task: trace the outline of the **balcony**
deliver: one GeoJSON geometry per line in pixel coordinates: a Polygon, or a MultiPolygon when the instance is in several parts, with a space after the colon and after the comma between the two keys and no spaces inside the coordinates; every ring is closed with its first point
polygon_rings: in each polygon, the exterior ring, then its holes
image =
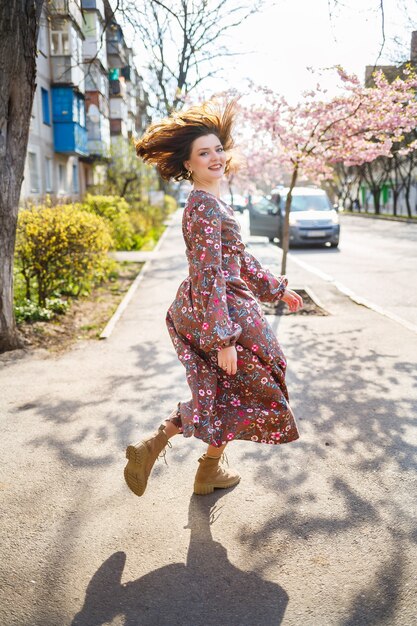
{"type": "Polygon", "coordinates": [[[127,81],[130,81],[131,79],[131,66],[129,65],[125,65],[127,66],[122,67],[120,71],[121,76],[127,81]]]}
{"type": "Polygon", "coordinates": [[[101,115],[99,115],[98,119],[93,121],[89,119],[87,119],[88,150],[90,157],[96,157],[108,158],[110,155],[110,123],[108,119],[101,115]]]}
{"type": "Polygon", "coordinates": [[[54,140],[54,148],[56,152],[72,155],[84,156],[88,154],[87,141],[87,130],[85,124],[85,109],[84,98],[71,87],[58,87],[54,86],[52,89],[52,104],[53,118],[54,140]]]}
{"type": "Polygon", "coordinates": [[[103,0],[81,0],[81,8],[84,10],[95,10],[100,13],[100,14],[104,20],[105,15],[104,10],[104,5],[103,0]]]}
{"type": "Polygon", "coordinates": [[[112,68],[124,68],[127,64],[127,51],[124,40],[122,30],[118,24],[113,23],[108,28],[106,33],[108,65],[112,68]]]}
{"type": "Polygon", "coordinates": [[[84,11],[84,24],[83,31],[84,39],[82,47],[83,58],[86,62],[97,58],[101,63],[104,69],[107,70],[107,58],[106,41],[104,35],[104,27],[103,20],[96,11],[84,11]]]}
{"type": "Polygon", "coordinates": [[[128,136],[127,127],[126,122],[122,119],[110,119],[110,127],[111,135],[112,137],[116,137],[120,136],[126,138],[127,140],[128,136]]]}
{"type": "Polygon", "coordinates": [[[118,96],[124,99],[126,98],[126,85],[124,81],[124,79],[117,79],[115,80],[110,80],[109,83],[109,93],[110,97],[114,96],[112,97],[118,96]]]}
{"type": "Polygon", "coordinates": [[[84,93],[85,89],[85,78],[83,68],[76,64],[74,58],[71,56],[51,56],[51,62],[52,82],[55,84],[75,86],[80,92],[84,93]]]}
{"type": "Polygon", "coordinates": [[[50,16],[69,16],[74,22],[80,30],[82,30],[83,20],[81,8],[80,3],[75,0],[49,0],[47,4],[48,9],[50,16]]]}
{"type": "Polygon", "coordinates": [[[107,98],[98,92],[96,91],[94,92],[86,92],[85,105],[88,118],[90,107],[91,105],[95,105],[96,108],[94,108],[91,110],[95,113],[96,109],[108,119],[110,114],[109,109],[109,103],[107,98]]]}
{"type": "Polygon", "coordinates": [[[70,155],[88,156],[87,129],[76,123],[60,123],[54,124],[54,150],[59,153],[70,155]]]}
{"type": "Polygon", "coordinates": [[[109,86],[108,85],[107,73],[104,72],[99,64],[94,63],[88,65],[85,78],[85,85],[86,91],[99,92],[105,96],[108,97],[109,86]]]}
{"type": "Polygon", "coordinates": [[[110,98],[110,119],[122,119],[127,120],[128,111],[126,103],[120,98],[110,98]]]}

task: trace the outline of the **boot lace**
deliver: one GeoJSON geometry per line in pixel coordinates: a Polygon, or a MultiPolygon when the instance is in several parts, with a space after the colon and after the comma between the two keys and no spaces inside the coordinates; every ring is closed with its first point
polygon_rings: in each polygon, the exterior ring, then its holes
{"type": "MultiPolygon", "coordinates": [[[[158,455],[158,458],[163,458],[166,465],[168,466],[168,464],[166,458],[166,448],[165,446],[163,450],[162,450],[160,455],[158,455]]],[[[167,446],[170,448],[174,447],[172,445],[172,444],[168,438],[167,437],[167,442],[166,446],[167,446]]],[[[160,424],[162,425],[157,429],[160,431],[164,431],[165,426],[164,424],[160,424]]],[[[167,435],[164,432],[165,436],[167,435]]]]}
{"type": "MultiPolygon", "coordinates": [[[[161,453],[158,457],[159,458],[163,458],[166,465],[168,466],[168,464],[166,460],[166,448],[164,448],[161,453]]],[[[171,448],[173,447],[170,441],[168,439],[167,444],[167,446],[171,448]]]]}

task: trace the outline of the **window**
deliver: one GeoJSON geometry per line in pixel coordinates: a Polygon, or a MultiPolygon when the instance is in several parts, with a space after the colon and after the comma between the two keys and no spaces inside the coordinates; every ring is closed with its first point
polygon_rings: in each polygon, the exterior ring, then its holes
{"type": "Polygon", "coordinates": [[[39,51],[46,57],[48,56],[47,33],[48,35],[48,23],[45,17],[43,15],[40,20],[38,39],[37,46],[39,51]]]}
{"type": "Polygon", "coordinates": [[[29,173],[30,181],[30,191],[34,193],[39,193],[39,176],[38,167],[37,154],[29,151],[28,156],[29,173]]]}
{"type": "MultiPolygon", "coordinates": [[[[312,210],[325,211],[332,210],[332,206],[326,194],[322,195],[293,195],[291,205],[291,211],[303,211],[312,210]]],[[[284,209],[285,208],[286,196],[282,196],[281,201],[281,208],[284,209]]]]}
{"type": "Polygon", "coordinates": [[[51,55],[70,55],[70,45],[68,29],[68,25],[65,20],[53,20],[51,24],[51,55]]]}
{"type": "Polygon", "coordinates": [[[84,20],[83,28],[83,32],[86,37],[94,37],[96,33],[96,24],[97,18],[94,12],[85,12],[83,16],[84,20]]]}
{"type": "Polygon", "coordinates": [[[260,197],[258,198],[253,198],[251,204],[255,209],[257,213],[268,214],[274,214],[278,213],[278,209],[277,205],[266,197],[260,197]]]}
{"type": "Polygon", "coordinates": [[[46,156],[45,161],[45,191],[47,192],[51,192],[53,191],[52,178],[52,159],[46,156]]]}
{"type": "Polygon", "coordinates": [[[45,124],[50,125],[50,112],[49,97],[49,93],[46,89],[42,88],[41,89],[42,108],[43,122],[45,124]]]}
{"type": "Polygon", "coordinates": [[[65,192],[66,190],[66,185],[65,166],[62,164],[58,164],[58,183],[59,187],[58,191],[61,192],[65,192]]]}
{"type": "Polygon", "coordinates": [[[78,169],[78,163],[74,163],[72,167],[72,183],[73,193],[79,193],[78,169]]]}

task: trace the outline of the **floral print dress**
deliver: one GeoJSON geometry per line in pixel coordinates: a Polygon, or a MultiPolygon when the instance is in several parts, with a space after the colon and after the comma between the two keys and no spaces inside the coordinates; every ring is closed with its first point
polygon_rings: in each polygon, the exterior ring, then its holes
{"type": "Polygon", "coordinates": [[[265,317],[259,302],[276,302],[282,297],[288,282],[286,276],[276,277],[247,251],[241,237],[240,225],[235,218],[232,208],[212,194],[201,190],[192,190],[183,211],[182,227],[189,267],[189,275],[180,285],[166,316],[167,328],[180,361],[185,367],[187,380],[192,396],[190,400],[178,403],[177,411],[181,421],[181,429],[184,437],[195,436],[208,444],[218,447],[233,440],[248,440],[260,443],[279,444],[296,440],[299,436],[294,417],[289,405],[289,398],[285,380],[286,360],[274,332],[265,317]],[[228,375],[218,364],[218,349],[235,344],[237,352],[237,373],[228,375]]]}

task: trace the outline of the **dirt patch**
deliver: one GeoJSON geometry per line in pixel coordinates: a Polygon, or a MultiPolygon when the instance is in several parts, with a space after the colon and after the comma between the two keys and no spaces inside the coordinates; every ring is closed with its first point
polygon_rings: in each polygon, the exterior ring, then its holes
{"type": "Polygon", "coordinates": [[[330,314],[314,300],[312,294],[304,289],[292,289],[302,297],[303,301],[303,308],[295,313],[290,311],[287,305],[283,301],[279,301],[276,306],[269,303],[262,303],[262,307],[266,315],[299,315],[304,316],[308,315],[325,316],[330,314]]]}
{"type": "Polygon", "coordinates": [[[27,322],[21,323],[18,327],[25,345],[25,349],[38,348],[43,348],[55,354],[64,352],[70,348],[72,344],[78,340],[98,339],[104,328],[142,267],[144,263],[121,262],[118,277],[103,283],[92,291],[89,295],[72,300],[70,307],[64,315],[58,315],[51,321],[27,322]]]}

